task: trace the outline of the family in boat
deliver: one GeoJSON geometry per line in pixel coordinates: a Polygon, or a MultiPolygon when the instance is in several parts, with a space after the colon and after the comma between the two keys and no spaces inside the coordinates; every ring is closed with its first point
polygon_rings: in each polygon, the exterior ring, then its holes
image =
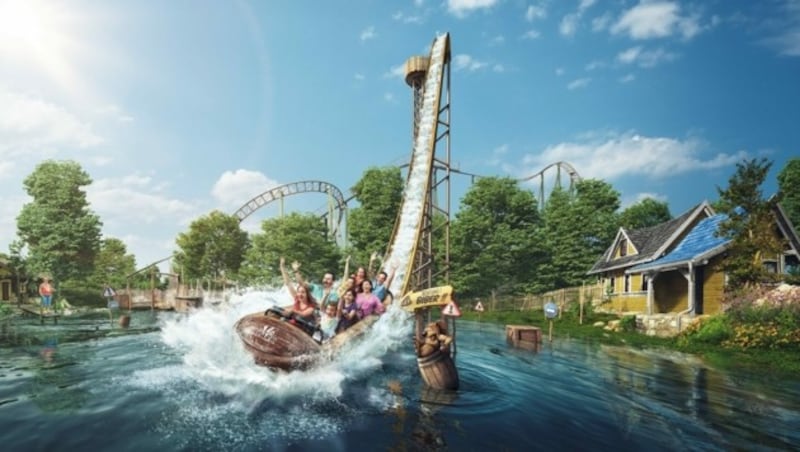
{"type": "MultiPolygon", "coordinates": [[[[393,298],[388,289],[395,274],[393,267],[388,273],[382,271],[377,274],[374,281],[369,279],[369,272],[362,268],[337,285],[334,272],[325,272],[321,284],[308,284],[300,272],[300,264],[296,262],[291,265],[296,279],[292,281],[286,268],[285,260],[281,257],[280,268],[283,279],[293,299],[293,303],[285,307],[272,306],[264,312],[258,312],[247,315],[238,320],[234,327],[243,342],[245,349],[253,355],[257,364],[284,370],[304,369],[314,364],[324,350],[335,351],[351,339],[366,332],[385,310],[393,298]]],[[[348,274],[349,256],[345,266],[345,274],[348,274]]]]}
{"type": "MultiPolygon", "coordinates": [[[[300,271],[301,264],[295,261],[291,265],[295,278],[294,282],[290,279],[283,256],[280,261],[280,269],[284,282],[293,300],[293,304],[279,310],[271,309],[273,313],[280,314],[313,335],[314,339],[319,342],[326,342],[339,333],[345,331],[361,320],[371,315],[382,315],[394,297],[388,289],[394,277],[396,268],[392,267],[388,273],[382,270],[371,281],[370,276],[372,265],[376,258],[376,253],[372,253],[368,270],[360,266],[355,273],[346,277],[340,284],[336,284],[336,276],[331,270],[323,274],[320,284],[306,282],[300,271]]],[[[348,275],[349,270],[350,256],[345,261],[344,275],[348,275]]]]}

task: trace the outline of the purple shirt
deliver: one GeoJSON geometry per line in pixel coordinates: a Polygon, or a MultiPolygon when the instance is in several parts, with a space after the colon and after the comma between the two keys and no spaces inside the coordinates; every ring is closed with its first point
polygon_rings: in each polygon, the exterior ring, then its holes
{"type": "Polygon", "coordinates": [[[374,314],[382,314],[385,309],[383,305],[378,298],[378,297],[371,293],[370,294],[364,293],[359,293],[356,298],[355,302],[357,305],[361,318],[374,314]]]}

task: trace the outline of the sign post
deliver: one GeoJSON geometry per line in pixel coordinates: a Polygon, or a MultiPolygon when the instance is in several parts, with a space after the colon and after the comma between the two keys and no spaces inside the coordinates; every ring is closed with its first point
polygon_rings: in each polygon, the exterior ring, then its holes
{"type": "Polygon", "coordinates": [[[475,304],[474,310],[478,312],[479,319],[479,323],[481,320],[482,313],[484,310],[484,308],[481,302],[479,301],[475,304]]]}
{"type": "Polygon", "coordinates": [[[559,311],[558,307],[552,300],[544,305],[544,310],[545,316],[549,322],[549,341],[552,342],[553,319],[558,315],[559,311]]]}

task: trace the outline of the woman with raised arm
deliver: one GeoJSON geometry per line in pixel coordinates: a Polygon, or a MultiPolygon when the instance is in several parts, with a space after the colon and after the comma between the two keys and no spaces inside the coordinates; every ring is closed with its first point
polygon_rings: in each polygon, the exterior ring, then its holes
{"type": "MultiPolygon", "coordinates": [[[[313,324],[315,321],[315,311],[317,307],[316,303],[311,294],[308,288],[305,284],[299,284],[296,289],[290,279],[287,271],[285,267],[285,260],[282,256],[280,259],[280,268],[284,282],[288,289],[294,301],[292,306],[284,308],[285,315],[290,316],[293,314],[313,324]]],[[[295,262],[291,265],[299,269],[299,264],[295,262]]]]}

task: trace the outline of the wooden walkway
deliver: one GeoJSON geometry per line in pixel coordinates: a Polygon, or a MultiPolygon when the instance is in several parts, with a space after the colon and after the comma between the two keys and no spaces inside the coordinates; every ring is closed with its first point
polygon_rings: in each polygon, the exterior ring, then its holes
{"type": "Polygon", "coordinates": [[[42,308],[37,306],[31,305],[21,305],[20,308],[24,314],[27,314],[37,316],[40,318],[40,323],[44,324],[47,319],[53,319],[53,323],[57,324],[61,314],[53,312],[45,313],[42,308]]]}

